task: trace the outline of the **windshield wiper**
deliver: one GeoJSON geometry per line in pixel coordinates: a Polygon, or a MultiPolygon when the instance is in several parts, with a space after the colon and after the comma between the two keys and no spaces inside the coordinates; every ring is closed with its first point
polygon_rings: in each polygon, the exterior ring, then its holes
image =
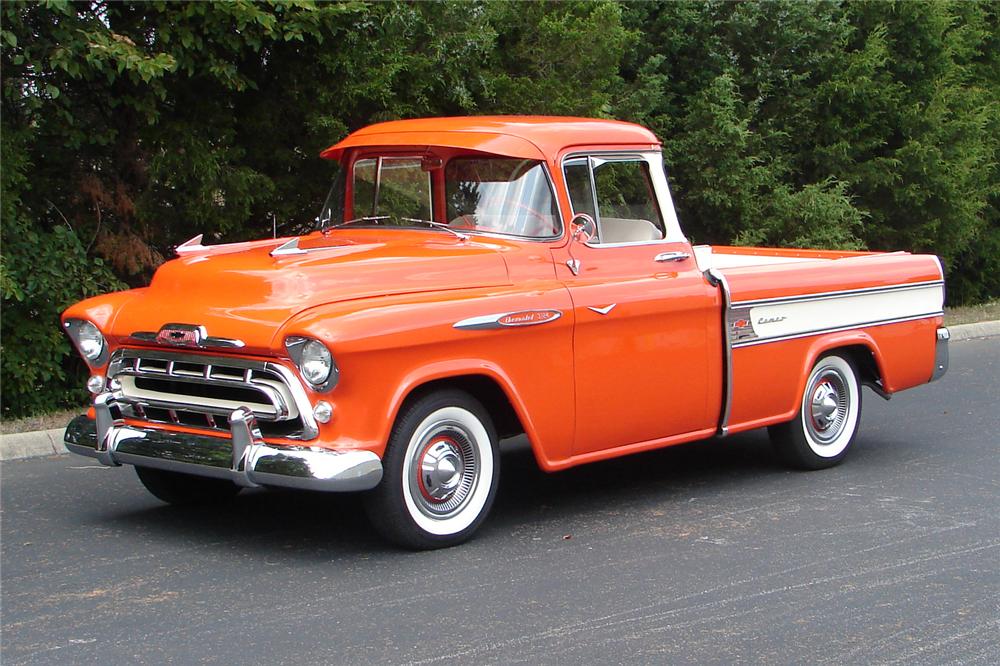
{"type": "Polygon", "coordinates": [[[399,217],[400,220],[407,222],[419,223],[427,225],[432,228],[439,229],[450,233],[462,240],[468,240],[468,236],[457,231],[451,228],[446,224],[430,220],[406,217],[399,217]]]}
{"type": "Polygon", "coordinates": [[[325,232],[329,230],[345,226],[359,222],[379,222],[383,220],[389,219],[393,216],[387,215],[381,215],[379,216],[364,216],[345,221],[331,226],[323,226],[321,230],[325,232]]]}

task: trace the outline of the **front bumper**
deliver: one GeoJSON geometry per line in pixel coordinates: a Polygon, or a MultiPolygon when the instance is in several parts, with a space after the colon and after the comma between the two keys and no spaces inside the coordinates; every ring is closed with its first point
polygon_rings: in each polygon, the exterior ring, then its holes
{"type": "Polygon", "coordinates": [[[98,395],[95,401],[96,421],[82,415],[74,418],[65,429],[65,445],[72,452],[91,457],[108,466],[129,464],[210,477],[228,479],[243,487],[276,486],[319,491],[361,491],[375,487],[382,478],[382,465],[377,455],[365,450],[334,451],[317,447],[289,446],[275,447],[264,443],[252,412],[246,408],[236,409],[230,417],[230,437],[216,437],[125,426],[112,394],[98,395]]]}

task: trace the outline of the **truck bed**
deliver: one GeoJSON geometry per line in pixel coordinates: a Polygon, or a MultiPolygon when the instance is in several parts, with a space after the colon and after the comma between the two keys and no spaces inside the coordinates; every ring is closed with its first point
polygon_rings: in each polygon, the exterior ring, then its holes
{"type": "Polygon", "coordinates": [[[694,251],[701,271],[712,269],[727,279],[732,303],[766,300],[781,300],[846,292],[881,290],[888,291],[908,286],[925,285],[939,296],[928,311],[911,314],[928,314],[941,311],[943,304],[943,272],[938,258],[932,255],[915,255],[904,252],[883,253],[716,246],[695,246],[694,251]]]}
{"type": "Polygon", "coordinates": [[[719,269],[776,264],[799,263],[809,261],[842,259],[840,258],[878,254],[870,252],[832,251],[801,249],[730,246],[697,245],[693,248],[700,267],[704,270],[711,268],[719,269]]]}
{"type": "Polygon", "coordinates": [[[785,249],[698,246],[695,250],[700,269],[709,270],[724,284],[729,300],[724,320],[731,357],[731,430],[738,431],[787,420],[794,415],[802,389],[800,385],[813,360],[827,348],[850,347],[869,350],[877,374],[879,390],[886,394],[927,382],[934,370],[935,331],[941,325],[944,294],[942,267],[936,256],[904,253],[844,252],[785,249]]]}

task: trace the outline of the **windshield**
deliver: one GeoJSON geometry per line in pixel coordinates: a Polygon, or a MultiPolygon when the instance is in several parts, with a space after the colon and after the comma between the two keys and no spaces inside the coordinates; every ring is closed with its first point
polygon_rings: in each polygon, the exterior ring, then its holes
{"type": "Polygon", "coordinates": [[[384,157],[358,160],[354,165],[353,194],[355,216],[366,215],[387,215],[398,220],[402,218],[431,219],[431,187],[430,172],[422,169],[422,159],[410,157],[384,157]]]}
{"type": "Polygon", "coordinates": [[[540,238],[557,236],[560,230],[558,211],[541,161],[504,158],[462,158],[450,159],[445,169],[445,188],[448,222],[451,227],[480,230],[498,233],[540,238]]]}
{"type": "Polygon", "coordinates": [[[345,194],[346,170],[342,168],[338,169],[319,215],[316,220],[318,227],[322,229],[335,225],[343,223],[344,200],[345,194]]]}
{"type": "Polygon", "coordinates": [[[317,221],[322,230],[341,225],[393,227],[417,227],[436,224],[458,231],[479,231],[536,238],[550,238],[559,235],[561,228],[558,211],[546,173],[540,161],[493,157],[460,157],[449,160],[442,170],[440,160],[414,156],[385,156],[357,159],[349,171],[342,169],[338,172],[317,221]],[[440,192],[442,171],[445,219],[435,216],[435,191],[440,192]],[[350,217],[345,219],[344,210],[348,183],[350,187],[350,217]]]}

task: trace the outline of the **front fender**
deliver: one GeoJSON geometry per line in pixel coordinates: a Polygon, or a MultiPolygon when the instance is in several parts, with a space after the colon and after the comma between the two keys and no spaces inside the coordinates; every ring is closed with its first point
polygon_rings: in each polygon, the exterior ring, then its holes
{"type": "Polygon", "coordinates": [[[293,317],[277,334],[273,344],[278,349],[286,335],[303,335],[320,339],[330,348],[340,369],[339,384],[323,397],[334,405],[335,416],[331,423],[321,427],[320,440],[342,446],[367,448],[382,455],[393,423],[407,395],[429,381],[472,375],[486,376],[501,388],[523,425],[541,463],[570,457],[574,422],[572,356],[573,309],[568,293],[560,283],[537,284],[531,291],[512,288],[489,288],[405,295],[338,303],[315,308],[293,317]],[[466,319],[527,310],[558,310],[561,316],[530,325],[487,329],[456,328],[455,324],[466,319]]]}

